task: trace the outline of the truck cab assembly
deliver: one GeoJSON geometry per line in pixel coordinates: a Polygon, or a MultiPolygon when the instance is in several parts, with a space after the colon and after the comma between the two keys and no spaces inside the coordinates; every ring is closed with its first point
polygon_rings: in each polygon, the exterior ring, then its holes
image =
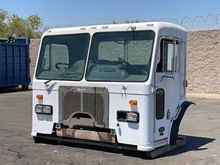
{"type": "Polygon", "coordinates": [[[35,72],[33,77],[32,134],[35,140],[42,138],[63,141],[106,146],[110,146],[123,149],[131,149],[145,152],[151,157],[155,157],[174,148],[181,146],[186,142],[184,137],[178,136],[179,126],[186,110],[193,103],[186,100],[186,31],[181,27],[175,24],[159,22],[147,22],[141,23],[88,26],[54,29],[47,30],[42,37],[35,72]]]}

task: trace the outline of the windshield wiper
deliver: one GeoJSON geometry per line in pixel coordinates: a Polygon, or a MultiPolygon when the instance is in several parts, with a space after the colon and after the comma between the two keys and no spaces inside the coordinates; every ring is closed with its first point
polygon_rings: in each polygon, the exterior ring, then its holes
{"type": "Polygon", "coordinates": [[[46,81],[44,83],[46,86],[47,84],[48,83],[53,80],[51,79],[46,81]]]}
{"type": "MultiPolygon", "coordinates": [[[[57,78],[61,78],[59,77],[67,74],[68,73],[60,73],[62,74],[58,74],[55,78],[48,80],[44,82],[45,88],[48,92],[49,91],[49,87],[48,83],[52,81],[52,80],[56,80],[57,78]]],[[[62,78],[61,81],[63,80],[62,78]]]]}
{"type": "Polygon", "coordinates": [[[83,74],[79,72],[64,72],[66,73],[61,73],[56,76],[55,78],[51,79],[48,80],[43,83],[48,86],[48,83],[52,81],[53,80],[62,80],[60,81],[67,79],[68,78],[72,78],[70,77],[63,77],[61,76],[68,75],[72,75],[72,77],[79,78],[73,75],[74,74],[83,74]],[[60,78],[62,79],[59,79],[60,78]]]}
{"type": "MultiPolygon", "coordinates": [[[[56,80],[57,78],[61,78],[60,76],[66,75],[68,73],[62,73],[58,74],[55,78],[51,79],[50,79],[44,82],[44,83],[47,87],[49,85],[47,84],[53,80],[56,80]]],[[[63,79],[60,80],[62,81],[63,79]]]]}

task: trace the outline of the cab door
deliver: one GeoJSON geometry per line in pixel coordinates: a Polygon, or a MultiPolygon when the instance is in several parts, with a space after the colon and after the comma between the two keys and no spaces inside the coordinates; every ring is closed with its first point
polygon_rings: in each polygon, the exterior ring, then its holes
{"type": "Polygon", "coordinates": [[[179,101],[180,97],[180,83],[179,62],[180,48],[179,44],[179,40],[174,38],[162,38],[160,41],[160,50],[159,48],[157,67],[155,77],[155,90],[156,88],[155,97],[155,116],[154,123],[155,121],[154,134],[154,141],[158,141],[163,139],[165,140],[168,138],[170,130],[171,119],[172,115],[178,106],[179,101]]]}

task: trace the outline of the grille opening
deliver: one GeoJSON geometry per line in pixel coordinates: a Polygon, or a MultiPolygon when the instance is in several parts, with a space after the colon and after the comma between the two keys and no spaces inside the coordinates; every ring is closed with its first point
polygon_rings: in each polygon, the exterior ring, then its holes
{"type": "Polygon", "coordinates": [[[76,119],[85,118],[91,118],[91,119],[93,118],[89,115],[84,113],[75,113],[77,114],[73,115],[73,118],[78,118],[76,119]]]}
{"type": "Polygon", "coordinates": [[[63,126],[64,124],[67,128],[82,127],[87,126],[91,127],[95,127],[95,121],[93,117],[86,113],[83,113],[79,112],[78,114],[77,112],[75,113],[66,120],[65,119],[62,123],[63,126]]]}
{"type": "Polygon", "coordinates": [[[71,126],[69,127],[82,126],[80,127],[85,126],[89,126],[93,127],[95,126],[95,122],[93,118],[88,114],[84,113],[75,113],[77,114],[73,115],[72,120],[71,118],[69,125],[71,126]]]}

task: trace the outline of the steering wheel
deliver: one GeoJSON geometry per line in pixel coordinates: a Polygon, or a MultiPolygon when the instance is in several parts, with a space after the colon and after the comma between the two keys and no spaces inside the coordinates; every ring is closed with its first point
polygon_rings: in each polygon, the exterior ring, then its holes
{"type": "Polygon", "coordinates": [[[56,64],[55,65],[56,69],[61,70],[59,69],[64,69],[66,67],[64,66],[69,66],[69,64],[65,63],[58,63],[56,64]]]}
{"type": "Polygon", "coordinates": [[[132,65],[123,59],[121,58],[119,58],[119,60],[122,64],[123,65],[127,66],[132,67],[132,65]]]}
{"type": "Polygon", "coordinates": [[[147,72],[146,71],[139,68],[133,65],[132,65],[123,59],[121,58],[119,58],[119,61],[122,62],[123,65],[127,66],[127,67],[132,69],[134,72],[134,70],[138,71],[143,74],[147,74],[147,72]]]}

